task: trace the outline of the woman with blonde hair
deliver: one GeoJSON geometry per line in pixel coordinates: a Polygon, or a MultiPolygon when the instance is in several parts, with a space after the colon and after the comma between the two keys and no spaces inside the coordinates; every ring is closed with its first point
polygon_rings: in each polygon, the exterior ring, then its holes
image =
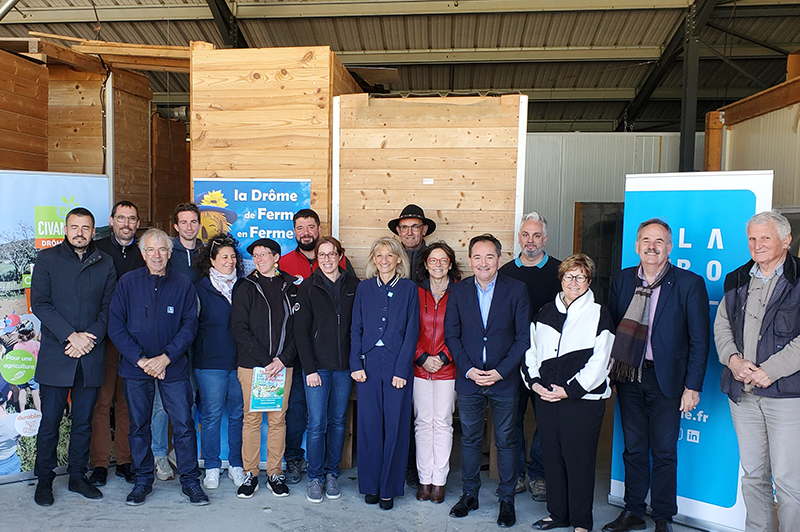
{"type": "Polygon", "coordinates": [[[352,313],[350,364],[351,377],[356,381],[358,404],[358,449],[359,489],[368,504],[380,503],[381,509],[388,510],[393,507],[393,498],[404,494],[404,484],[410,436],[411,407],[414,357],[419,331],[419,300],[415,283],[408,279],[410,266],[400,243],[395,238],[383,237],[372,243],[366,267],[366,279],[358,284],[352,313]]]}

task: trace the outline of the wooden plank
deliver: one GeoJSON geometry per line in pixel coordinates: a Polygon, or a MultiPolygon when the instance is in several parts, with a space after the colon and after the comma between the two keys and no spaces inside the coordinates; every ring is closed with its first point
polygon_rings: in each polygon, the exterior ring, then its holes
{"type": "Polygon", "coordinates": [[[296,149],[329,152],[329,140],[327,135],[323,136],[324,131],[318,131],[310,130],[308,135],[301,133],[297,134],[297,130],[281,135],[267,135],[265,131],[255,135],[250,135],[248,131],[241,132],[233,131],[228,132],[227,136],[217,131],[213,134],[207,134],[209,130],[204,130],[198,133],[194,132],[192,140],[196,149],[226,149],[231,148],[235,149],[266,150],[292,150],[296,149]]]}
{"type": "Polygon", "coordinates": [[[317,64],[325,66],[326,71],[330,60],[330,46],[318,46],[316,47],[287,47],[243,49],[192,50],[191,59],[195,66],[203,68],[215,65],[224,65],[231,70],[251,70],[254,64],[258,64],[262,68],[270,68],[274,66],[281,68],[288,66],[296,68],[312,67],[317,64]]]}
{"type": "Polygon", "coordinates": [[[246,152],[234,150],[227,152],[193,150],[192,167],[201,170],[215,170],[223,167],[241,170],[252,170],[256,176],[261,174],[257,171],[267,164],[274,169],[283,168],[285,178],[295,178],[303,176],[308,169],[328,170],[329,166],[328,154],[323,150],[314,151],[296,150],[282,152],[277,150],[273,154],[270,150],[246,152]]]}
{"type": "Polygon", "coordinates": [[[124,69],[132,71],[150,71],[180,73],[189,73],[190,67],[188,60],[158,59],[124,57],[104,55],[102,57],[106,63],[117,69],[124,69]]]}
{"type": "Polygon", "coordinates": [[[74,67],[82,71],[98,74],[105,74],[105,69],[99,59],[89,55],[77,53],[70,48],[51,42],[39,40],[36,53],[42,53],[48,57],[48,64],[53,60],[74,67]]]}
{"type": "Polygon", "coordinates": [[[775,86],[749,97],[719,109],[724,113],[724,124],[729,127],[738,123],[800,102],[800,76],[775,86]]]}
{"type": "Polygon", "coordinates": [[[481,127],[473,128],[464,126],[449,128],[396,128],[375,130],[374,128],[348,129],[341,132],[341,147],[349,149],[364,148],[425,148],[438,147],[442,148],[463,147],[475,148],[479,147],[512,148],[516,149],[518,142],[517,127],[481,127]]]}
{"type": "Polygon", "coordinates": [[[11,133],[25,133],[37,137],[47,138],[48,134],[48,124],[47,120],[40,119],[22,115],[8,111],[0,110],[0,130],[11,133]]]}
{"type": "Polygon", "coordinates": [[[62,108],[75,107],[101,107],[100,83],[90,81],[85,83],[77,82],[54,82],[50,91],[50,105],[62,108]]]}
{"type": "Polygon", "coordinates": [[[123,91],[140,97],[146,100],[152,100],[153,94],[149,86],[149,81],[146,76],[135,72],[115,68],[111,70],[114,73],[113,84],[115,91],[123,91]]]}
{"type": "Polygon", "coordinates": [[[0,110],[8,111],[22,115],[40,119],[47,120],[48,116],[48,105],[37,100],[33,100],[25,98],[21,98],[16,95],[0,91],[0,110]]]}
{"type": "MultiPolygon", "coordinates": [[[[441,209],[437,208],[435,198],[429,197],[428,201],[417,203],[424,209],[427,216],[435,221],[438,226],[435,234],[439,234],[441,228],[452,227],[472,228],[493,227],[514,227],[513,214],[493,211],[472,211],[441,209]]],[[[388,222],[398,216],[401,207],[391,206],[391,208],[379,208],[349,209],[340,216],[340,223],[344,226],[350,227],[383,228],[388,228],[388,222]]]]}
{"type": "Polygon", "coordinates": [[[65,167],[75,168],[75,171],[91,173],[98,173],[102,170],[103,154],[101,148],[96,149],[76,150],[50,150],[49,154],[50,164],[65,167]]]}
{"type": "Polygon", "coordinates": [[[45,154],[34,154],[11,150],[0,148],[0,169],[13,170],[44,171],[48,171],[48,156],[45,154]]]}
{"type": "Polygon", "coordinates": [[[301,89],[310,91],[319,88],[326,92],[329,81],[328,75],[320,72],[325,72],[324,65],[316,69],[311,69],[304,71],[281,69],[284,71],[267,71],[267,70],[231,73],[227,71],[215,72],[204,72],[203,78],[194,77],[190,87],[192,91],[199,90],[216,93],[227,94],[253,90],[278,91],[288,89],[297,90],[301,89]]]}
{"type": "MultiPolygon", "coordinates": [[[[435,191],[436,203],[442,209],[456,210],[460,209],[480,211],[488,210],[493,211],[506,211],[510,208],[513,213],[515,201],[515,191],[510,190],[490,191],[464,191],[439,189],[435,191]]],[[[395,190],[391,188],[383,189],[347,190],[340,190],[340,201],[347,204],[351,208],[369,207],[376,208],[383,206],[396,206],[428,200],[432,196],[429,191],[421,191],[395,190]]]]}
{"type": "Polygon", "coordinates": [[[49,112],[53,122],[70,124],[74,123],[81,124],[90,124],[99,123],[102,119],[102,111],[100,106],[78,107],[51,107],[49,112]]]}
{"type": "Polygon", "coordinates": [[[222,129],[241,128],[255,132],[279,129],[290,131],[300,128],[318,127],[324,130],[328,128],[328,111],[320,110],[304,112],[293,112],[289,113],[278,110],[272,111],[263,110],[257,113],[244,111],[215,112],[209,111],[192,111],[192,130],[197,128],[204,129],[222,129]]]}
{"type": "Polygon", "coordinates": [[[331,69],[332,73],[331,80],[331,87],[330,91],[333,96],[338,96],[344,94],[350,94],[363,92],[359,85],[334,52],[331,52],[331,69]]]}
{"type": "Polygon", "coordinates": [[[703,171],[720,171],[722,162],[723,124],[718,110],[706,113],[704,144],[704,156],[703,171]]]}
{"type": "Polygon", "coordinates": [[[102,74],[78,70],[66,65],[49,65],[48,68],[50,81],[56,80],[63,81],[87,81],[89,80],[102,81],[105,75],[105,70],[102,74]]]}
{"type": "Polygon", "coordinates": [[[328,109],[330,105],[330,95],[321,88],[302,89],[291,86],[279,91],[271,91],[261,87],[254,88],[246,87],[237,92],[234,98],[228,98],[229,93],[220,93],[216,89],[192,88],[192,96],[196,102],[204,102],[192,108],[199,111],[214,110],[223,112],[244,110],[251,111],[267,110],[273,108],[284,110],[328,109]]]}
{"type": "Polygon", "coordinates": [[[405,149],[386,149],[379,150],[357,149],[346,150],[342,149],[340,154],[342,165],[354,169],[382,169],[386,168],[397,169],[419,169],[423,168],[460,170],[464,168],[468,168],[508,170],[516,168],[518,150],[505,149],[481,148],[416,149],[412,151],[405,149]]]}
{"type": "Polygon", "coordinates": [[[20,77],[31,81],[35,83],[44,85],[48,84],[49,74],[47,67],[31,60],[2,50],[0,50],[0,72],[20,77]]]}
{"type": "Polygon", "coordinates": [[[176,46],[143,45],[97,41],[73,45],[71,48],[73,51],[85,54],[104,55],[134,58],[169,59],[175,59],[187,61],[187,69],[190,56],[190,47],[176,46]]]}

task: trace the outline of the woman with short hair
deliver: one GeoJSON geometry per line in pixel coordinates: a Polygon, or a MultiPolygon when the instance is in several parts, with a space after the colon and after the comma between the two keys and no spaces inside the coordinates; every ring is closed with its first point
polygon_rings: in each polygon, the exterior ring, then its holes
{"type": "Polygon", "coordinates": [[[613,321],[607,308],[597,303],[589,286],[595,274],[595,263],[585,254],[575,254],[564,260],[558,270],[562,290],[551,303],[546,304],[536,315],[531,326],[531,347],[526,353],[521,369],[524,382],[535,394],[537,421],[541,437],[547,487],[547,508],[550,516],[533,523],[535,531],[572,526],[576,532],[589,532],[593,525],[592,513],[597,447],[605,409],[605,399],[611,395],[608,366],[614,337],[613,321]]]}

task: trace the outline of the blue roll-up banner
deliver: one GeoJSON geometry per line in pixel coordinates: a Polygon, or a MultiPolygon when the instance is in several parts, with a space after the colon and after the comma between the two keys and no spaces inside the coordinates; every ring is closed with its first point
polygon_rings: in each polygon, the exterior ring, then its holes
{"type": "MultiPolygon", "coordinates": [[[[311,179],[299,180],[219,179],[203,178],[193,180],[193,197],[201,212],[201,231],[199,236],[203,241],[220,232],[230,232],[239,242],[246,273],[254,269],[252,258],[246,252],[246,247],[259,238],[270,238],[280,244],[282,255],[298,247],[293,230],[293,216],[299,209],[310,208],[311,179]]],[[[220,459],[227,461],[228,454],[227,415],[223,407],[223,416],[220,429],[221,445],[220,459]]],[[[263,467],[267,456],[266,447],[268,428],[268,417],[264,415],[261,427],[261,461],[263,467]]],[[[202,422],[198,432],[198,451],[201,458],[202,422]]]]}
{"type": "MultiPolygon", "coordinates": [[[[643,221],[656,217],[667,221],[673,230],[673,246],[670,258],[674,265],[694,272],[704,278],[709,296],[712,327],[722,296],[725,275],[750,260],[745,230],[747,221],[753,214],[771,209],[773,171],[747,171],[633,175],[626,176],[623,235],[622,268],[640,263],[634,247],[638,225],[643,221]]],[[[678,513],[674,521],[710,531],[744,531],[745,509],[741,496],[738,445],[732,422],[727,398],[720,390],[721,366],[714,346],[713,331],[707,371],[699,403],[695,411],[683,415],[678,445],[678,513]]],[[[623,505],[624,490],[623,439],[617,406],[615,414],[610,503],[623,505]]]]}

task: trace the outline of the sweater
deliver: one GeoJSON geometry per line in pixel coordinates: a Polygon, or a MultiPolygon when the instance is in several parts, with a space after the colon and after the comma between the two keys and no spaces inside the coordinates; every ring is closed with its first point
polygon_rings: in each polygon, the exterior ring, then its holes
{"type": "Polygon", "coordinates": [[[593,292],[589,289],[566,307],[560,295],[540,309],[531,325],[531,346],[526,352],[521,368],[524,383],[531,390],[536,382],[549,389],[553,385],[564,387],[569,399],[599,400],[609,397],[611,393],[608,371],[611,350],[614,339],[614,327],[611,315],[607,308],[595,302],[593,292]]]}
{"type": "Polygon", "coordinates": [[[172,254],[169,260],[169,265],[177,271],[182,273],[188,276],[192,283],[197,283],[201,277],[199,270],[193,267],[193,261],[196,254],[203,245],[202,241],[197,238],[194,249],[187,249],[181,242],[179,237],[173,238],[173,249],[172,254]]]}
{"type": "Polygon", "coordinates": [[[499,273],[523,282],[527,288],[530,300],[531,322],[536,314],[544,305],[553,301],[555,297],[561,290],[561,283],[558,277],[558,270],[561,262],[543,252],[544,256],[541,262],[534,266],[524,266],[519,258],[504,265],[499,269],[499,273]]]}
{"type": "Polygon", "coordinates": [[[145,262],[142,254],[138,246],[138,239],[134,239],[128,246],[123,246],[115,239],[113,233],[107,237],[95,241],[97,248],[110,256],[113,260],[116,273],[118,279],[128,272],[145,266],[145,262]]]}

